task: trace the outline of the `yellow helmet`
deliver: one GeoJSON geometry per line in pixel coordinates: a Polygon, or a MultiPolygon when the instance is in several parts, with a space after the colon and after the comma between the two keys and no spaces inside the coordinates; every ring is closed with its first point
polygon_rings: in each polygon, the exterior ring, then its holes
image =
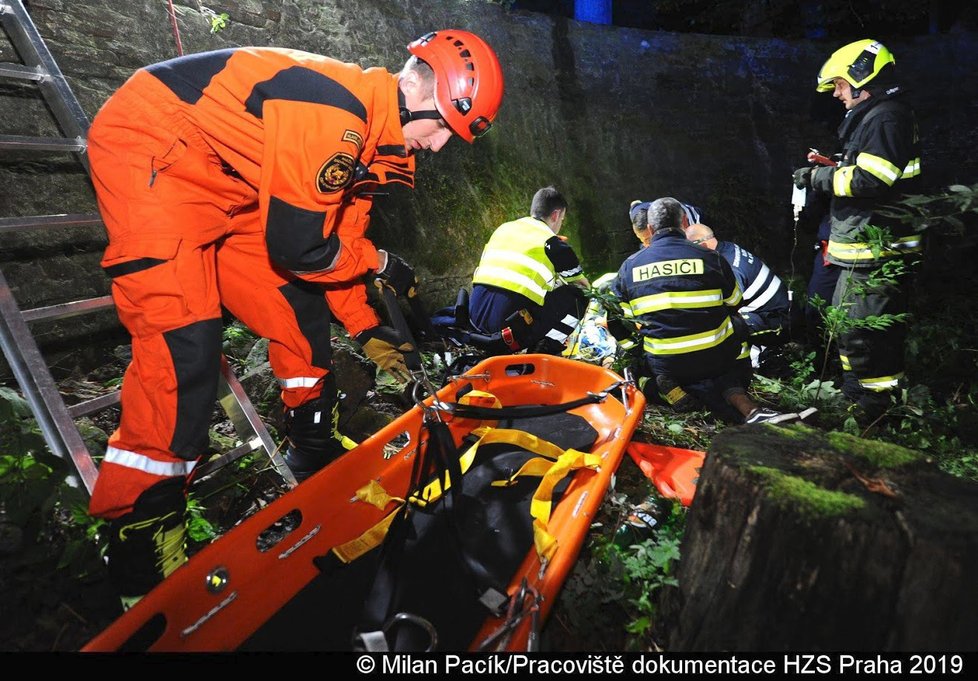
{"type": "Polygon", "coordinates": [[[895,64],[895,57],[883,44],[871,39],[866,39],[851,43],[835,51],[820,69],[817,78],[817,92],[831,92],[834,88],[834,79],[842,77],[854,88],[860,89],[878,75],[887,64],[895,64]]]}

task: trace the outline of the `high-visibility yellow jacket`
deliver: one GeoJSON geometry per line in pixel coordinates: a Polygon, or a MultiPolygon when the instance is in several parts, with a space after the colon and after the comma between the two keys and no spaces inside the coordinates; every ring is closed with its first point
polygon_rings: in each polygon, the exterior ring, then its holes
{"type": "Polygon", "coordinates": [[[572,249],[541,220],[529,216],[499,225],[484,248],[479,264],[473,276],[473,283],[497,287],[522,295],[537,305],[543,305],[546,294],[555,288],[559,280],[571,281],[582,276],[582,268],[572,249]]]}

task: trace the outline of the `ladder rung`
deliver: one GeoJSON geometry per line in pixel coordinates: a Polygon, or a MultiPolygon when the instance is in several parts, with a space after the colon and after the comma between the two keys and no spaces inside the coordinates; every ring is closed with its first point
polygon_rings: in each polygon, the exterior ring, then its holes
{"type": "Polygon", "coordinates": [[[121,392],[118,390],[68,407],[68,411],[72,418],[76,419],[118,404],[121,398],[121,392]]]}
{"type": "Polygon", "coordinates": [[[52,227],[81,227],[96,226],[102,224],[99,214],[57,214],[55,215],[0,218],[0,233],[52,227]]]}
{"type": "Polygon", "coordinates": [[[4,62],[0,62],[0,77],[27,80],[39,82],[49,79],[49,74],[43,71],[40,66],[32,67],[14,63],[4,62]]]}
{"type": "Polygon", "coordinates": [[[44,151],[67,152],[82,152],[86,150],[87,144],[83,138],[32,137],[9,135],[0,135],[0,149],[11,150],[44,151]]]}
{"type": "Polygon", "coordinates": [[[226,465],[227,465],[250,453],[262,448],[262,441],[260,437],[256,436],[250,441],[240,445],[228,452],[218,457],[207,462],[194,472],[194,483],[198,483],[212,473],[226,465]]]}
{"type": "Polygon", "coordinates": [[[29,322],[47,319],[61,319],[111,307],[113,303],[111,296],[101,297],[65,303],[33,309],[23,310],[21,314],[25,321],[29,322]]]}

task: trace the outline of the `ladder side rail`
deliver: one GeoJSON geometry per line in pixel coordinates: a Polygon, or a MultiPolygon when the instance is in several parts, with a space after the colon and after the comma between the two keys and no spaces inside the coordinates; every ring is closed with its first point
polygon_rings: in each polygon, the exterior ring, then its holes
{"type": "MultiPolygon", "coordinates": [[[[110,297],[79,301],[21,312],[4,279],[0,278],[3,330],[3,350],[17,367],[15,373],[38,419],[49,445],[56,454],[73,460],[90,494],[98,472],[28,327],[27,321],[68,317],[106,307],[110,297]]],[[[68,139],[0,136],[0,150],[5,148],[76,152],[87,173],[90,169],[86,151],[89,120],[23,4],[22,0],[0,0],[0,20],[25,66],[9,65],[6,76],[36,80],[45,100],[68,139]]],[[[234,450],[231,461],[259,447],[264,448],[281,476],[291,487],[298,484],[226,359],[222,356],[219,400],[241,439],[246,443],[234,450]]],[[[38,216],[34,218],[0,219],[0,232],[72,224],[96,224],[97,216],[38,216]]],[[[103,396],[74,407],[76,413],[88,413],[118,400],[103,396]]]]}
{"type": "Polygon", "coordinates": [[[230,365],[226,357],[222,353],[221,364],[222,381],[219,388],[218,399],[240,439],[245,443],[252,442],[254,450],[260,447],[265,450],[280,476],[284,479],[290,488],[295,487],[298,483],[294,475],[285,462],[283,457],[230,365]]]}
{"type": "Polygon", "coordinates": [[[87,172],[89,168],[88,158],[84,151],[86,144],[85,138],[89,123],[88,117],[73,93],[68,83],[42,38],[21,0],[8,0],[0,5],[0,16],[4,19],[3,24],[15,48],[27,66],[40,66],[48,76],[37,82],[47,103],[66,136],[76,138],[81,146],[79,157],[87,172]],[[8,20],[8,15],[15,20],[8,20]]]}
{"type": "Polygon", "coordinates": [[[74,464],[79,476],[69,475],[68,482],[77,488],[79,478],[90,496],[98,474],[94,461],[64,403],[63,399],[44,359],[26,323],[23,319],[4,276],[0,270],[0,345],[33,412],[46,442],[52,453],[74,464]]]}

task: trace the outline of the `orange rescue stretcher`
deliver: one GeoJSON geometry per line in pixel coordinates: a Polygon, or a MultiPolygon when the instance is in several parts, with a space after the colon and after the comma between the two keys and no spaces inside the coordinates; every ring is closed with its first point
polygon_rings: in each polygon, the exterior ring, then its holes
{"type": "Polygon", "coordinates": [[[427,650],[512,651],[537,649],[539,633],[579,553],[597,511],[643,413],[645,399],[634,383],[603,367],[552,356],[526,355],[486,358],[334,462],[206,547],[84,647],[82,651],[138,651],[427,650]]]}

